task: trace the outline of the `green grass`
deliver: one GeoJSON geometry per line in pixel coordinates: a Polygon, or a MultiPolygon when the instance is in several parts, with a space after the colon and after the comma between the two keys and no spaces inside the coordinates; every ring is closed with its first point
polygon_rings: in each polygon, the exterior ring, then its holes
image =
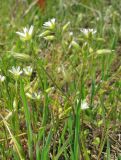
{"type": "Polygon", "coordinates": [[[1,1],[0,10],[0,101],[0,159],[5,160],[11,159],[20,160],[33,159],[40,160],[102,160],[121,159],[121,142],[120,138],[121,116],[121,53],[120,49],[121,37],[121,13],[120,8],[121,4],[120,0],[115,1],[99,0],[85,0],[79,1],[67,0],[55,0],[51,1],[47,0],[46,9],[42,12],[38,6],[30,1],[22,1],[12,0],[8,3],[7,1],[1,1]],[[21,32],[24,27],[29,28],[32,24],[34,27],[32,36],[27,35],[28,40],[24,41],[16,32],[21,32]],[[50,28],[44,28],[43,24],[53,18],[57,19],[50,28]],[[79,30],[84,28],[96,30],[96,33],[89,32],[88,35],[79,30]],[[20,69],[17,74],[12,70],[13,65],[16,69],[19,65],[20,69]],[[25,67],[30,66],[30,68],[25,67]]]}

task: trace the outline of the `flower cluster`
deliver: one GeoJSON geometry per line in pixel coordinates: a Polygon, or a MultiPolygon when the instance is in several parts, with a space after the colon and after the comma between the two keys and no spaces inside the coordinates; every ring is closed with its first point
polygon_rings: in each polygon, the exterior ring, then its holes
{"type": "Polygon", "coordinates": [[[14,79],[18,79],[24,72],[26,74],[24,75],[31,76],[33,70],[31,66],[28,66],[22,70],[21,70],[20,66],[15,67],[13,66],[11,67],[13,68],[8,71],[16,78],[14,79]]]}
{"type": "Polygon", "coordinates": [[[95,29],[85,28],[81,28],[80,31],[85,35],[87,35],[91,33],[93,35],[94,33],[95,35],[97,31],[95,29]]]}
{"type": "Polygon", "coordinates": [[[57,19],[53,18],[51,20],[44,23],[43,26],[45,30],[38,36],[41,37],[45,39],[46,40],[47,40],[51,41],[55,39],[55,37],[53,33],[55,32],[56,24],[56,20],[57,19]]]}

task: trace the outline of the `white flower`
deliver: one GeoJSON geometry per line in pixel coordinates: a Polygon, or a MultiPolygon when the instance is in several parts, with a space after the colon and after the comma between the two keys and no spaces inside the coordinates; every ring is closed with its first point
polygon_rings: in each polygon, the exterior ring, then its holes
{"type": "Polygon", "coordinates": [[[27,67],[23,69],[24,73],[28,76],[31,76],[33,70],[31,66],[27,66],[27,67]]]}
{"type": "Polygon", "coordinates": [[[32,93],[26,93],[26,96],[31,99],[35,100],[39,100],[41,97],[41,93],[39,91],[38,93],[36,92],[32,93]]]}
{"type": "Polygon", "coordinates": [[[55,23],[56,19],[54,18],[50,20],[51,21],[46,22],[43,24],[44,28],[49,29],[54,29],[55,27],[55,23]]]}
{"type": "Polygon", "coordinates": [[[93,29],[87,28],[89,29],[85,28],[81,28],[80,30],[84,35],[88,35],[89,33],[94,34],[97,32],[95,29],[93,29]]]}
{"type": "Polygon", "coordinates": [[[23,32],[15,32],[18,34],[22,40],[27,41],[31,39],[32,37],[32,35],[34,27],[33,25],[29,28],[25,28],[27,27],[23,28],[23,32]]]}
{"type": "MultiPolygon", "coordinates": [[[[81,109],[81,110],[85,110],[89,108],[89,106],[86,100],[86,99],[82,100],[81,101],[81,107],[80,105],[81,109]]],[[[76,102],[77,102],[77,105],[79,105],[80,100],[78,98],[76,102]]]]}
{"type": "Polygon", "coordinates": [[[14,78],[17,78],[23,73],[21,69],[20,70],[20,66],[16,67],[13,66],[11,70],[8,71],[12,74],[14,74],[12,75],[16,77],[14,78]]]}
{"type": "Polygon", "coordinates": [[[4,82],[5,80],[5,76],[0,75],[0,82],[4,82]]]}
{"type": "Polygon", "coordinates": [[[69,32],[69,35],[72,36],[73,36],[73,32],[69,32]]]}
{"type": "Polygon", "coordinates": [[[81,109],[84,110],[88,109],[89,107],[88,102],[87,104],[86,100],[83,100],[81,103],[81,109]]]}

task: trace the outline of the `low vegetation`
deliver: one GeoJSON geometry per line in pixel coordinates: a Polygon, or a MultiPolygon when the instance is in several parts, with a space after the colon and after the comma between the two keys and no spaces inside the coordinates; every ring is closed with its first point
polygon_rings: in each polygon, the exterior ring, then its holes
{"type": "Polygon", "coordinates": [[[121,9],[121,0],[90,0],[83,1],[61,0],[46,1],[42,10],[38,4],[33,1],[21,0],[15,0],[7,1],[1,0],[0,11],[0,102],[0,159],[5,160],[50,160],[121,160],[121,69],[121,9]]]}

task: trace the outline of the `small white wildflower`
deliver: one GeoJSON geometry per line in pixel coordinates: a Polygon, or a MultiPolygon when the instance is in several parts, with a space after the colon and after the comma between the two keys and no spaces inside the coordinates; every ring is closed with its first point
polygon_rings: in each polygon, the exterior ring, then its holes
{"type": "MultiPolygon", "coordinates": [[[[89,108],[89,106],[87,102],[85,101],[87,100],[81,100],[81,107],[80,105],[81,109],[81,110],[85,110],[89,108]]],[[[77,105],[79,105],[79,99],[77,99],[76,103],[77,101],[77,105]]]]}
{"type": "Polygon", "coordinates": [[[73,32],[69,32],[69,35],[72,36],[73,36],[73,32]]]}
{"type": "Polygon", "coordinates": [[[46,22],[43,24],[44,28],[49,29],[54,29],[55,28],[55,24],[56,20],[55,18],[52,18],[50,21],[46,22]]]}
{"type": "Polygon", "coordinates": [[[0,82],[4,82],[5,80],[5,76],[0,75],[0,82]]]}
{"type": "Polygon", "coordinates": [[[88,35],[89,33],[94,34],[97,32],[95,29],[93,29],[87,28],[89,29],[85,28],[81,28],[80,30],[84,35],[88,35]]]}
{"type": "Polygon", "coordinates": [[[11,70],[8,71],[12,74],[14,74],[12,75],[16,77],[14,78],[17,78],[23,73],[21,69],[20,70],[20,66],[16,67],[13,66],[11,70]]]}
{"type": "Polygon", "coordinates": [[[88,102],[87,104],[86,100],[83,100],[81,103],[81,109],[84,110],[88,109],[89,107],[88,102]]]}
{"type": "Polygon", "coordinates": [[[31,39],[32,37],[32,35],[34,27],[33,25],[29,28],[25,28],[27,27],[23,28],[23,32],[16,32],[20,37],[23,41],[27,41],[31,39]]]}
{"type": "Polygon", "coordinates": [[[38,92],[30,93],[27,92],[26,95],[28,98],[35,100],[39,100],[41,97],[41,93],[40,92],[36,93],[38,92]]]}
{"type": "Polygon", "coordinates": [[[23,70],[25,74],[25,75],[30,76],[31,76],[33,70],[31,66],[27,66],[27,67],[23,69],[23,70]]]}

